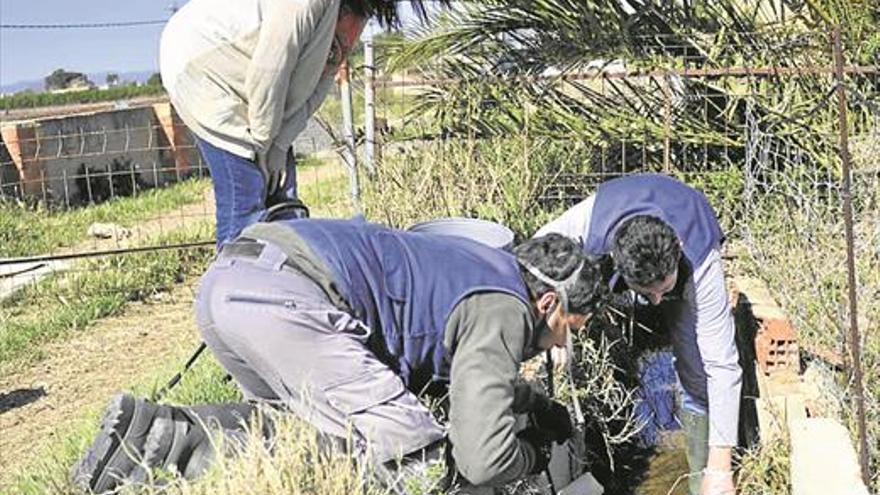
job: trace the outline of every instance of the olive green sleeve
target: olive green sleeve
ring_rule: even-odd
[[[450,428],[449,433],[457,468],[466,479],[476,485],[498,485],[525,477],[534,465],[535,454],[531,447],[516,437],[514,406],[517,389],[519,368],[531,339],[533,318],[528,307],[516,297],[499,292],[488,292],[473,295],[460,302],[451,315],[446,328],[445,343],[452,356],[450,384]]]

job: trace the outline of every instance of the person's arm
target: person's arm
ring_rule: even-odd
[[[302,48],[310,42],[320,21],[339,2],[332,0],[312,0],[304,1],[282,0],[264,0],[260,5],[265,9],[252,59],[246,73],[245,88],[248,105],[248,127],[257,153],[266,153],[279,131],[282,121],[290,80]]]
[[[731,450],[737,443],[740,391],[742,374],[735,342],[735,325],[726,288],[720,254],[714,249],[697,273],[696,287],[697,309],[696,336],[707,379],[709,422],[709,455],[706,472],[713,473],[729,472],[731,468]]]
[[[285,150],[289,149],[296,138],[303,130],[306,126],[309,119],[318,109],[325,99],[330,89],[334,83],[334,78],[333,74],[323,76],[315,90],[302,107],[293,115],[282,122],[280,130],[272,143],[275,146]]]
[[[551,233],[558,233],[572,239],[578,240],[586,236],[587,232],[592,216],[592,211],[596,196],[592,195],[567,210],[557,218],[548,223],[542,227],[535,233],[533,237],[539,237]]]
[[[457,468],[466,479],[476,485],[498,485],[525,477],[536,464],[536,453],[529,444],[517,437],[515,427],[516,420],[513,410],[516,384],[520,365],[533,323],[531,315],[524,303],[510,295],[499,293],[482,293],[473,295],[460,302],[450,317],[447,329],[447,346],[452,352],[450,387],[450,437]]]

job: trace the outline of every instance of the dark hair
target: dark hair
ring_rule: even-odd
[[[400,0],[342,0],[341,5],[349,9],[352,13],[365,18],[372,17],[376,18],[380,24],[386,27],[398,27],[401,23],[399,8]],[[417,17],[421,20],[427,19],[427,12],[424,0],[409,0],[409,3]],[[436,0],[434,3],[444,6],[449,5],[449,0]]]
[[[680,240],[671,226],[657,217],[645,215],[639,215],[626,220],[617,230],[614,236],[612,254],[616,269],[628,285],[648,286],[660,282],[673,273],[677,267],[681,254]]]
[[[586,257],[578,243],[557,233],[551,233],[540,237],[531,239],[516,246],[512,251],[521,265],[521,272],[525,283],[533,299],[537,300],[547,292],[556,292],[556,288],[541,280],[530,272],[527,267],[531,266],[549,279],[556,281],[564,281],[573,275],[575,270],[580,266],[580,272],[575,282],[567,288],[568,311],[577,314],[585,314],[593,312],[604,302],[605,292],[598,265]]]

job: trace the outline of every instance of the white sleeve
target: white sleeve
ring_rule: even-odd
[[[551,233],[558,233],[573,239],[580,239],[586,236],[588,230],[592,215],[593,206],[595,202],[595,194],[591,196],[572,207],[566,211],[556,219],[541,227],[533,236],[538,237]]]
[[[709,446],[733,446],[737,444],[740,392],[742,375],[735,340],[735,325],[726,287],[720,253],[715,248],[694,274],[696,286],[696,332],[697,342],[707,379],[707,384],[709,419]]]
[[[258,152],[265,152],[276,137],[281,127],[290,81],[302,48],[309,43],[317,26],[325,11],[334,2],[325,0],[298,1],[286,0],[266,0],[261,4],[265,10],[253,56],[246,73],[245,89],[247,93],[249,131]]]
[[[300,109],[290,117],[283,122],[278,134],[274,139],[272,144],[282,149],[289,149],[297,137],[305,128],[309,120],[321,105],[335,82],[333,73],[323,77],[319,82],[314,92]]]

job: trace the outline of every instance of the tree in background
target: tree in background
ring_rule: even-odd
[[[149,86],[154,86],[161,87],[162,85],[162,81],[160,73],[156,72],[151,75],[145,83]]]
[[[842,25],[847,63],[871,66],[880,62],[880,4],[873,0],[696,0],[682,3],[656,0],[545,0],[482,0],[465,3],[438,16],[434,25],[417,32],[416,39],[399,43],[389,58],[390,69],[417,68],[430,78],[458,81],[431,87],[412,110],[413,116],[429,116],[436,132],[443,135],[506,136],[528,130],[530,135],[573,138],[621,150],[620,142],[636,144],[641,152],[614,157],[617,163],[663,160],[663,150],[654,145],[670,138],[675,163],[723,163],[738,151],[744,153],[741,130],[750,118],[787,144],[807,149],[813,161],[828,166],[825,152],[830,144],[803,138],[803,125],[792,125],[792,116],[806,115],[812,120],[803,124],[822,128],[835,120],[834,112],[812,111],[830,91],[828,74],[789,78],[773,74],[747,80],[721,77],[684,77],[675,74],[688,70],[723,70],[730,67],[767,67],[796,68],[832,65],[828,34],[835,25]],[[623,71],[647,73],[644,77],[627,79],[599,78],[596,82],[564,79],[566,75]],[[870,76],[852,75],[849,83],[865,94],[876,94],[875,83]],[[707,151],[697,159],[688,155],[697,145]]]
[[[109,73],[106,77],[106,83],[108,87],[114,87],[119,85],[120,81],[119,75],[115,73]]]
[[[67,89],[77,87],[92,87],[94,85],[85,74],[66,70],[62,68],[58,68],[49,75],[44,78],[45,88],[50,91]]]

